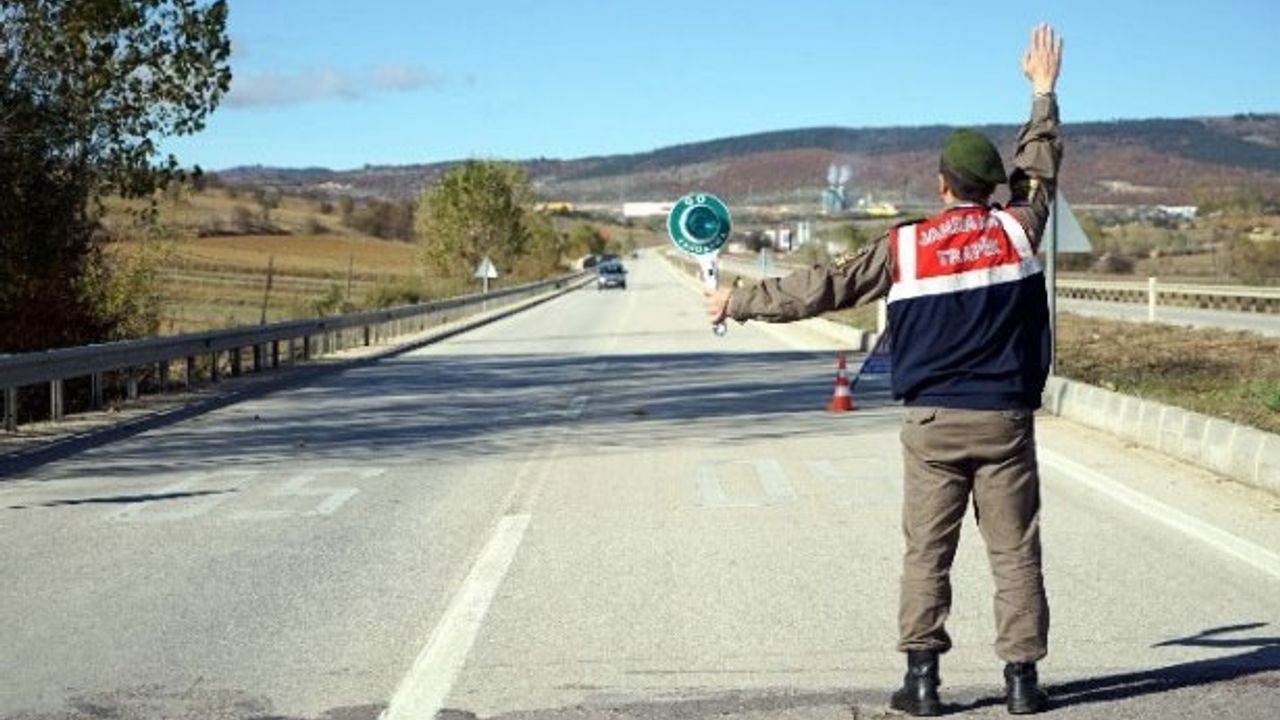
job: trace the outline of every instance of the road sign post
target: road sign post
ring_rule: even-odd
[[[1047,238],[1043,245],[1046,257],[1046,266],[1045,270],[1052,342],[1050,352],[1050,374],[1056,373],[1056,337],[1057,323],[1056,304],[1057,268],[1056,257],[1057,253],[1092,253],[1091,242],[1076,218],[1070,206],[1061,192],[1057,190],[1050,207],[1050,214],[1046,228]]]
[[[483,286],[483,293],[487,294],[489,290],[490,279],[498,279],[498,273],[490,258],[486,254],[479,262],[474,273],[474,278],[482,280]]]
[[[667,225],[669,237],[677,248],[693,256],[698,260],[705,287],[712,292],[718,287],[718,253],[727,242],[732,226],[731,216],[725,203],[712,194],[695,192],[681,197],[673,206],[668,218]],[[721,322],[712,326],[716,335],[724,335],[727,330],[725,323]]]

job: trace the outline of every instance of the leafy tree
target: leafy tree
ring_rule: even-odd
[[[873,239],[853,222],[845,222],[834,226],[823,235],[833,242],[845,252],[854,252],[870,242]]]
[[[385,239],[412,240],[414,233],[414,206],[412,202],[378,200],[374,199],[366,202],[358,207],[354,207],[351,213],[344,215],[344,224],[353,229],[366,234]]]
[[[423,243],[423,256],[430,268],[445,276],[464,277],[470,274],[482,257],[488,256],[500,267],[509,267],[525,253],[530,240],[528,217],[532,193],[524,173],[514,166],[495,162],[471,160],[450,170],[438,183],[424,192],[419,205],[417,228]]]
[[[516,265],[516,272],[524,277],[537,278],[550,276],[560,270],[561,257],[563,252],[561,236],[556,233],[552,220],[547,214],[534,213],[527,216],[529,236],[525,254]]]
[[[0,352],[16,352],[119,338],[144,331],[119,317],[120,304],[112,305],[103,290],[116,265],[105,250],[106,234],[96,232],[103,196],[148,197],[179,174],[174,157],[157,164],[157,142],[161,137],[197,133],[230,86],[226,0],[0,0],[0,309]]]
[[[570,253],[575,256],[579,256],[591,254],[596,255],[603,254],[608,247],[608,237],[597,227],[588,223],[577,223],[571,228],[568,241]]]
[[[253,194],[255,201],[261,209],[261,218],[264,224],[270,224],[270,216],[271,210],[276,209],[280,204],[282,200],[282,195],[278,189],[266,187],[258,187],[253,189]]]
[[[1230,257],[1232,273],[1247,284],[1265,285],[1276,284],[1280,279],[1280,242],[1272,241],[1256,241],[1241,237],[1234,240],[1230,247]]]
[[[743,238],[743,243],[749,251],[756,253],[766,248],[772,248],[772,243],[768,236],[759,230],[752,230],[747,232]]]

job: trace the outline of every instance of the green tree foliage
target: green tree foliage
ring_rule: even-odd
[[[794,252],[792,257],[795,261],[807,265],[822,265],[829,264],[832,259],[830,254],[827,250],[824,243],[817,241],[811,241],[803,245]]]
[[[757,253],[766,248],[772,249],[773,243],[764,232],[759,230],[752,230],[745,233],[741,240],[749,252]]]
[[[106,301],[103,288],[115,286],[108,279],[118,267],[104,249],[107,238],[97,230],[101,198],[112,193],[127,197],[148,197],[178,174],[175,158],[157,165],[157,141],[164,136],[197,133],[230,85],[227,3],[217,0],[0,0],[0,309],[0,352],[18,352],[111,339],[146,331],[119,316],[129,308]],[[126,286],[147,274],[129,276]]]
[[[526,253],[531,239],[529,219],[532,193],[524,173],[513,165],[493,162],[472,160],[452,169],[435,185],[424,192],[419,205],[417,229],[423,244],[423,256],[430,269],[444,277],[468,277],[482,257],[488,256],[500,268],[509,268]]]
[[[870,242],[872,238],[853,222],[846,222],[835,225],[821,236],[832,242],[844,252],[854,252]]]
[[[346,226],[372,236],[381,238],[408,241],[414,238],[414,203],[407,201],[391,201],[374,199],[361,204],[357,207],[353,204],[351,212],[344,214],[343,221]]]
[[[1271,285],[1280,284],[1280,241],[1265,241],[1237,238],[1230,244],[1231,273],[1245,283],[1257,285]]]
[[[516,265],[516,272],[524,277],[539,278],[554,275],[560,268],[563,251],[563,242],[561,236],[556,232],[551,218],[545,213],[533,213],[528,215],[526,220],[529,233],[525,254]]]
[[[576,257],[587,255],[597,255],[605,253],[609,245],[609,238],[600,228],[588,223],[576,223],[570,231],[568,241],[568,250],[570,255]]]

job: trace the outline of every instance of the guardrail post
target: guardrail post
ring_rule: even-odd
[[[220,381],[221,375],[221,371],[219,363],[219,352],[216,351],[211,354],[211,369],[210,376],[211,382],[216,383]]]
[[[184,388],[189,389],[192,387],[195,381],[195,371],[196,359],[191,356],[187,356],[185,363]]]
[[[1148,309],[1147,318],[1148,322],[1155,322],[1156,318],[1157,294],[1157,278],[1153,276],[1148,278],[1148,288],[1147,292],[1148,298]]]
[[[159,363],[159,390],[160,394],[165,394],[169,392],[170,378],[170,364],[169,360],[164,360]]]
[[[253,347],[253,370],[255,374],[261,372],[263,368],[263,349],[261,344],[255,343]]]
[[[236,347],[231,352],[231,371],[232,377],[240,377],[242,373],[242,348]]]
[[[303,344],[302,359],[305,361],[310,359],[311,351],[311,336],[308,335],[303,337]]]
[[[136,369],[131,366],[127,372],[127,399],[131,401],[139,399],[139,387]]]
[[[91,386],[91,397],[90,402],[92,410],[102,410],[104,403],[103,378],[102,372],[96,372],[91,374],[90,378]]]
[[[272,369],[278,369],[280,366],[280,342],[278,339],[271,342],[271,365]]]
[[[57,379],[50,382],[50,419],[55,422],[60,421],[64,418],[65,412],[64,397],[64,381],[61,379]]]
[[[370,326],[367,325],[363,327],[363,345],[366,347],[370,346],[372,342],[372,335]]]
[[[4,427],[5,431],[10,432],[16,432],[18,423],[17,420],[17,412],[19,388],[15,387],[10,387],[3,390],[3,405]]]

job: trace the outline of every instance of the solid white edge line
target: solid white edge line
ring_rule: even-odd
[[[1041,460],[1079,483],[1171,528],[1190,536],[1275,578],[1280,580],[1280,556],[1258,545],[1251,543],[1140,492],[1127,487],[1099,472],[1069,459],[1062,455],[1041,446],[1037,451]]]
[[[392,698],[387,708],[380,716],[381,720],[429,720],[434,718],[445,702],[464,665],[495,595],[511,564],[530,521],[530,514],[506,515],[499,522],[490,539]]]

